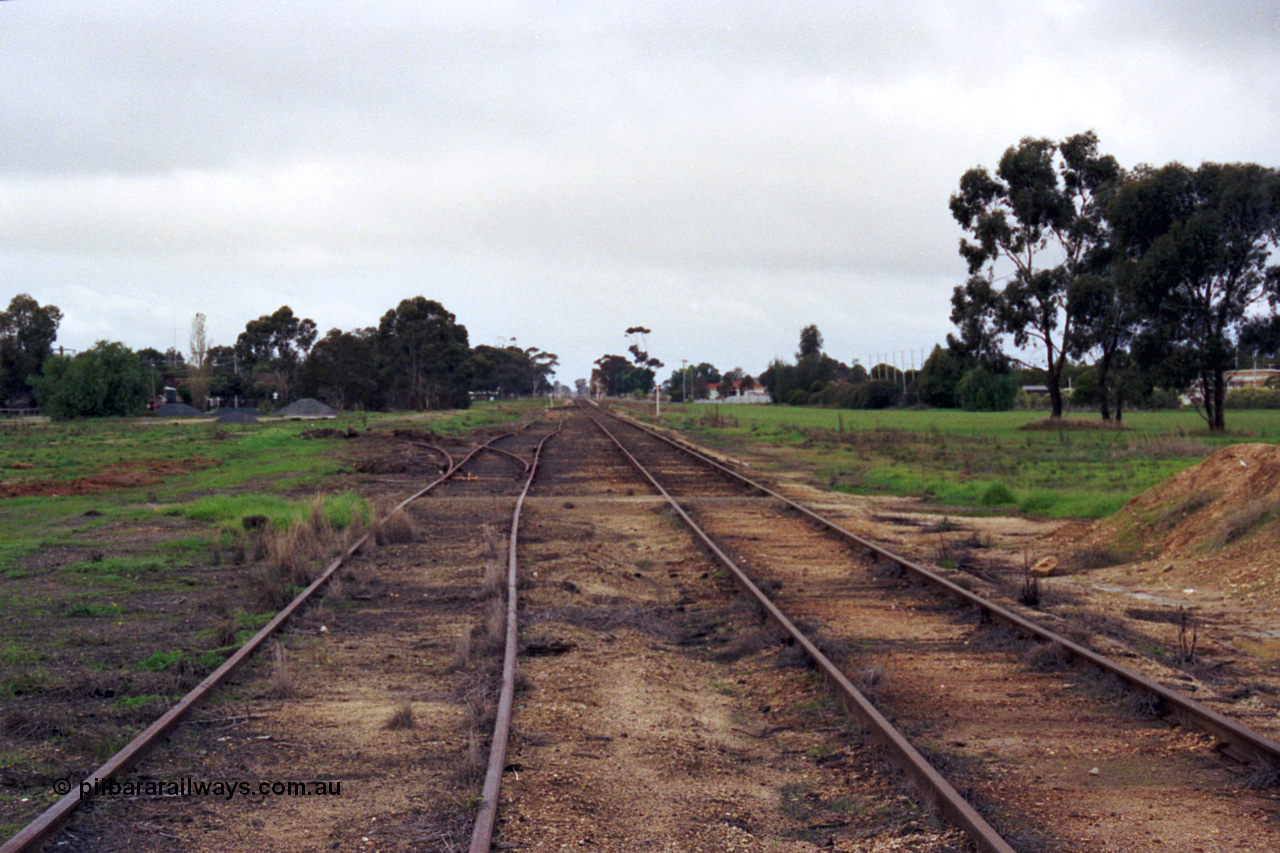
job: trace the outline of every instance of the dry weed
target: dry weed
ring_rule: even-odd
[[[486,769],[486,763],[480,747],[480,740],[477,730],[473,728],[468,733],[466,750],[463,757],[454,773],[453,782],[458,785],[473,785],[483,779]]]
[[[320,541],[330,541],[333,537],[333,528],[326,515],[324,509],[325,495],[318,493],[311,498],[309,505],[309,523],[314,536]]]
[[[1064,672],[1073,668],[1073,655],[1062,645],[1052,642],[1034,643],[1023,656],[1023,662],[1031,672],[1048,673]]]
[[[267,694],[271,698],[280,699],[289,698],[296,695],[296,687],[290,674],[285,647],[277,641],[273,641],[271,653],[272,661],[272,669],[271,684]]]
[[[1257,499],[1247,504],[1239,510],[1223,518],[1214,533],[1206,542],[1208,547],[1215,550],[1220,549],[1242,538],[1272,518],[1280,507],[1280,502],[1273,500]]]
[[[375,526],[377,545],[400,544],[413,543],[417,538],[417,528],[410,515],[401,506],[396,506],[379,511],[381,519]]]
[[[415,723],[412,706],[410,702],[406,700],[401,704],[390,718],[384,724],[384,728],[388,730],[402,730],[415,728]]]

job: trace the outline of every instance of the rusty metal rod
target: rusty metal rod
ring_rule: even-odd
[[[503,773],[505,769],[514,700],[514,691],[518,645],[517,601],[518,570],[517,553],[520,518],[525,499],[537,474],[544,445],[563,428],[563,415],[557,429],[545,436],[535,447],[532,462],[527,465],[528,476],[513,510],[508,552],[506,627],[502,682],[486,774],[469,849],[470,853],[488,853],[491,846]]]

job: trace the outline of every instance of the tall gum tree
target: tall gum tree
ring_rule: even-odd
[[[46,361],[51,355],[62,313],[55,305],[42,306],[28,294],[18,294],[12,298],[6,311],[0,312],[0,401],[7,404],[30,405],[28,400],[32,391],[32,382],[38,378]]]
[[[1194,170],[1175,162],[1155,170],[1147,169],[1124,185],[1107,211],[1122,256],[1120,273],[1130,281],[1143,318],[1134,347],[1139,360],[1161,371],[1174,389],[1195,383],[1204,402],[1203,415],[1211,431],[1225,431],[1226,370],[1233,364],[1233,340],[1252,308],[1265,301],[1274,309],[1280,301],[1280,266],[1270,263],[1270,253],[1280,241],[1280,172],[1254,164],[1204,164]]]
[[[1047,139],[1026,138],[1003,154],[994,177],[983,167],[971,169],[962,176],[958,192],[949,199],[952,216],[973,239],[961,238],[959,250],[968,265],[969,280],[953,291],[951,320],[961,329],[967,347],[976,350],[991,350],[993,339],[1009,334],[1019,349],[1030,345],[1043,349],[1052,418],[1062,416],[1061,376],[1069,354],[1081,347],[1070,291],[1082,277],[1100,265],[1099,247],[1105,244],[1103,208],[1108,189],[1122,174],[1113,156],[1097,154],[1097,138],[1090,130],[1057,143]]]

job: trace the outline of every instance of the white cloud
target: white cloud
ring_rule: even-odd
[[[964,276],[946,203],[964,169],[993,163],[1023,135],[1057,138],[1089,128],[1123,161],[1275,160],[1280,91],[1274,48],[1280,25],[1270,3],[909,2],[888,6],[834,2],[594,4],[374,2],[355,7],[287,1],[257,6],[179,6],[158,0],[119,5],[44,1],[0,4],[0,83],[7,95],[0,172],[0,277],[64,309],[63,340],[77,348],[110,336],[137,346],[162,345],[199,310],[209,314],[213,337],[229,342],[247,321],[287,303],[326,328],[369,325],[401,299],[420,292],[446,304],[482,343],[503,336],[562,353],[562,380],[585,374],[595,356],[626,349],[620,330],[639,321],[654,328],[652,350],[667,361],[684,357],[760,371],[774,355],[791,356],[800,327],[815,321],[844,357],[933,345],[947,333],[950,287]]]

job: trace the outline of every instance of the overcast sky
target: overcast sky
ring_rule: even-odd
[[[1280,167],[1280,5],[1271,0],[1213,2],[925,2],[648,0],[629,3],[390,0],[191,4],[162,0],[8,0],[0,3],[0,305],[22,291],[63,310],[58,343],[80,350],[100,339],[185,351],[192,317],[202,311],[213,344],[231,344],[248,321],[286,304],[325,330],[369,327],[402,299],[418,295],[439,301],[468,328],[472,345],[509,342],[559,353],[558,379],[570,385],[603,353],[626,353],[625,328],[645,324],[664,378],[683,359],[758,373],[776,356],[791,358],[802,326],[817,323],[829,354],[845,362],[933,346],[949,332],[950,291],[966,276],[947,202],[967,168],[995,165],[1004,150],[1025,136],[1059,139],[1091,128],[1122,165],[1248,161]]]

